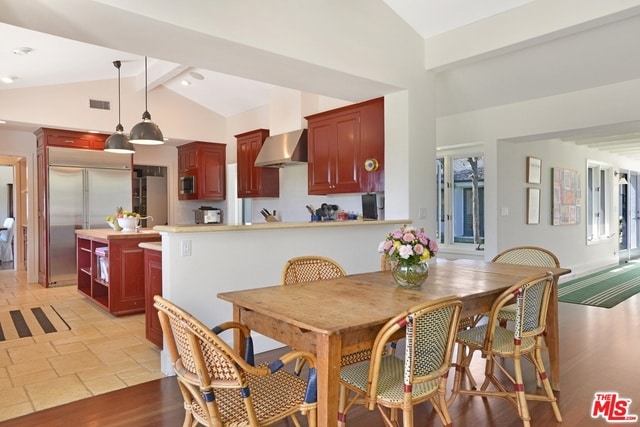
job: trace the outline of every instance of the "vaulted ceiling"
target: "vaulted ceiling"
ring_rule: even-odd
[[[640,38],[640,15],[630,13],[630,16],[611,18],[588,28],[547,37],[554,43],[537,40],[534,45],[493,57],[482,58],[440,71],[437,80],[438,113],[444,115],[569,91],[640,78],[640,58],[635,44]],[[114,78],[116,73],[111,61],[122,60],[122,77],[141,76],[144,72],[144,58],[139,55],[45,33],[4,23],[0,12],[0,77],[15,77],[12,85],[0,84],[0,94],[9,88],[34,87]],[[258,81],[186,64],[178,64],[149,58],[149,89],[161,85],[225,117],[267,104],[272,83]],[[529,0],[384,0],[387,6],[426,40],[496,16],[518,11],[535,1]],[[576,131],[572,134],[547,136],[631,157],[640,158],[640,125],[632,122],[617,126]],[[0,0],[0,11],[4,6],[14,12],[22,7],[20,0]],[[33,51],[23,56],[20,49],[29,46]],[[505,80],[505,73],[513,77]]]

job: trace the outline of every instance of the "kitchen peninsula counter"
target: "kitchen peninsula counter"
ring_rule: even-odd
[[[232,305],[217,298],[218,293],[280,284],[282,271],[288,259],[300,256],[315,255],[329,257],[337,262],[350,274],[380,270],[381,256],[377,248],[388,234],[411,220],[349,221],[255,223],[250,225],[163,225],[154,227],[162,236],[162,295],[189,312],[207,325],[220,324],[233,318]],[[259,334],[254,335],[254,347],[258,353],[284,345]],[[173,373],[167,354],[163,350],[161,359],[163,372],[168,375]]]
[[[138,246],[144,242],[161,241],[161,234],[152,230],[142,230],[138,232],[125,232],[108,229],[88,229],[86,230],[76,230],[77,246],[77,282],[78,290],[96,304],[110,313],[118,316],[128,314],[145,312],[144,273],[144,249]]]
[[[172,225],[167,225],[155,226],[152,230],[160,232],[182,233],[205,232],[239,231],[258,230],[272,230],[306,228],[318,228],[323,229],[333,227],[377,226],[384,225],[409,224],[411,220],[345,220],[343,221],[334,220],[330,221],[306,222],[273,222],[257,223],[236,225],[202,224]]]

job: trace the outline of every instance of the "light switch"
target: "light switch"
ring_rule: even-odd
[[[509,211],[507,207],[502,207],[501,210],[501,216],[507,216],[509,215]]]

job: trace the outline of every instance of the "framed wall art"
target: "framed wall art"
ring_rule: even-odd
[[[541,184],[541,160],[537,158],[531,157],[527,157],[526,168],[526,182],[533,184]]]
[[[540,224],[540,195],[541,193],[539,188],[527,188],[527,224]]]
[[[553,168],[553,218],[552,225],[565,225],[578,224],[580,221],[581,209],[581,189],[580,178],[578,172],[573,170],[561,168]]]

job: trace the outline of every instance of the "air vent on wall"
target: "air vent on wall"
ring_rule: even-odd
[[[90,99],[89,101],[90,107],[91,109],[110,110],[110,101],[109,101]]]

